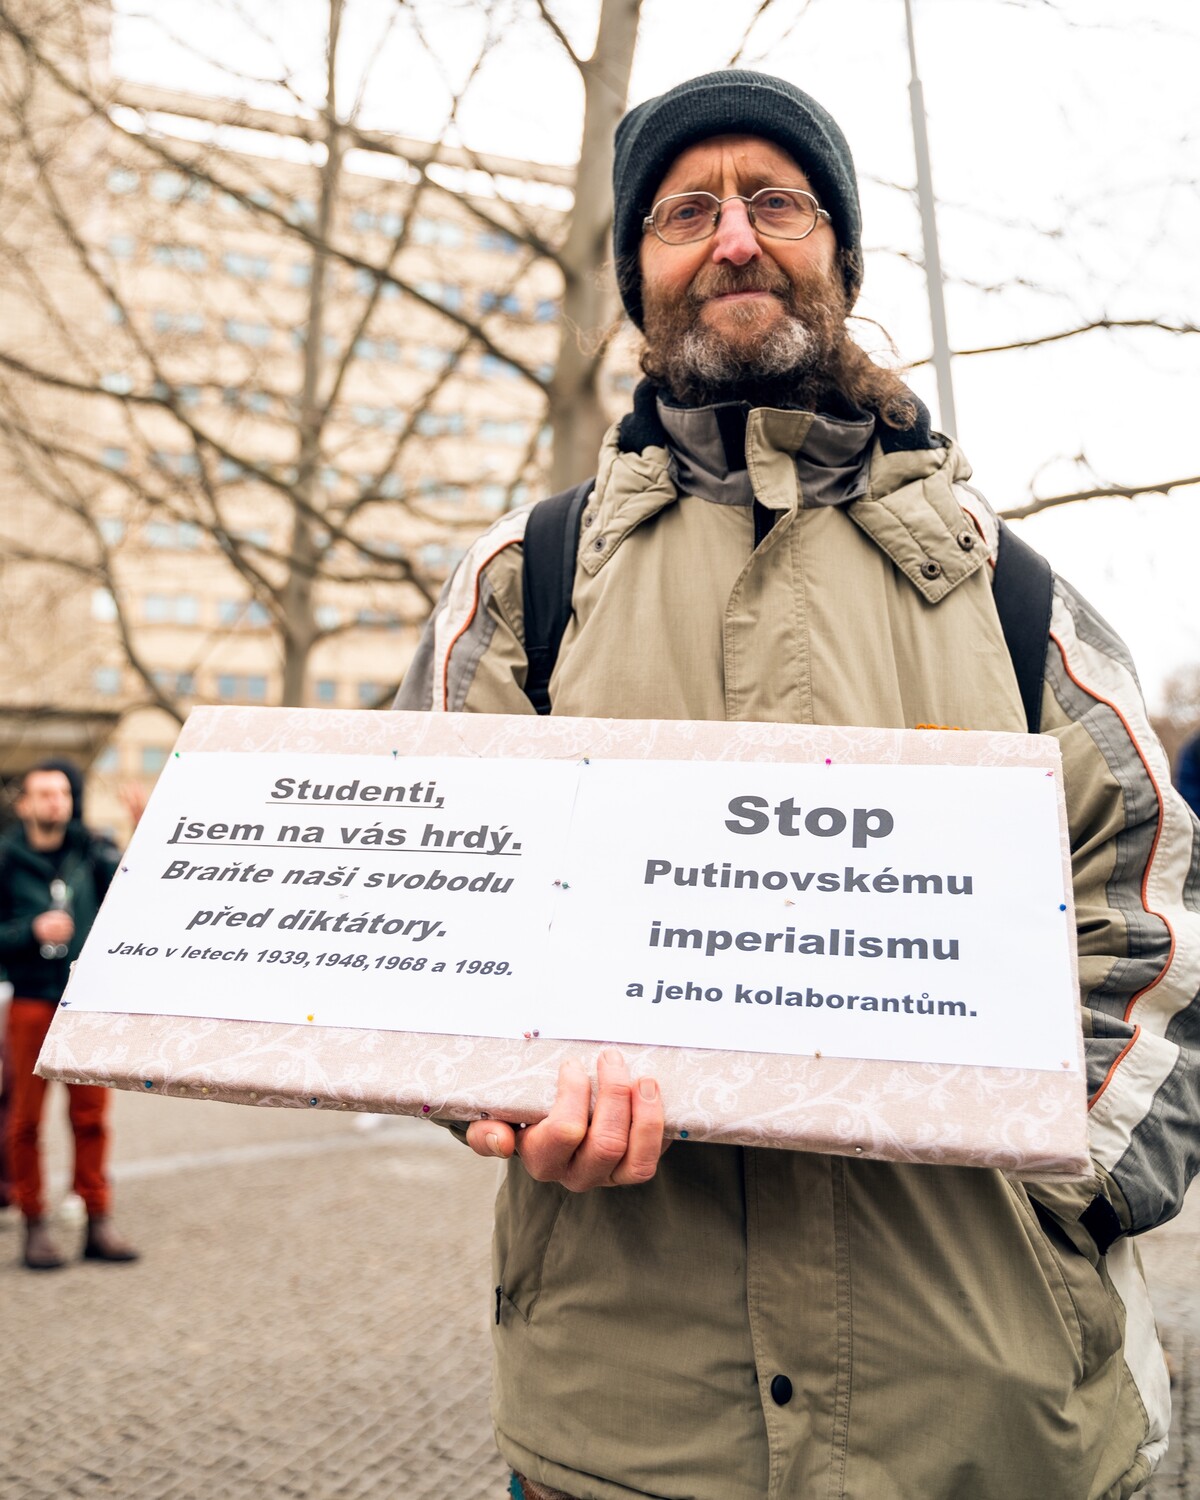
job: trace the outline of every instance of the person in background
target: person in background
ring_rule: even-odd
[[[1177,789],[1196,815],[1200,817],[1200,731],[1195,731],[1181,746],[1176,761],[1174,781]]]
[[[76,792],[63,768],[41,764],[24,773],[14,807],[18,821],[0,843],[0,961],[14,986],[5,1033],[10,1095],[6,1142],[11,1196],[23,1217],[22,1263],[31,1270],[52,1270],[66,1265],[66,1257],[46,1223],[39,1140],[47,1083],[34,1073],[38,1056],[68,979],[72,961],[78,956],[116,869],[117,852],[72,816]],[[138,1252],[114,1230],[109,1217],[111,1191],[106,1173],[108,1089],[67,1084],[69,1115],[74,1141],[74,1188],[88,1212],[84,1257],[104,1262],[132,1262]]]

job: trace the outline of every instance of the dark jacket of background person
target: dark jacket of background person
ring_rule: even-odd
[[[15,824],[0,841],[0,960],[17,996],[57,1003],[66,987],[71,963],[78,957],[116,870],[116,857],[111,847],[75,820],[67,825],[61,849],[48,854],[31,849],[22,824]],[[63,958],[44,958],[33,932],[33,920],[52,906],[50,884],[57,877],[70,889],[68,908],[74,922],[74,932]]]
[[[1200,817],[1200,730],[1190,736],[1184,743],[1178,754],[1175,772],[1175,786],[1194,812]]]

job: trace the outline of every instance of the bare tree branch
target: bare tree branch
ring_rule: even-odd
[[[1167,494],[1174,490],[1200,484],[1200,474],[1161,482],[1128,486],[1112,485],[1099,485],[1068,493],[1036,498],[1021,506],[1009,508],[999,512],[1005,519],[1019,520],[1049,509],[1073,503],[1102,498],[1117,498],[1132,499],[1144,494],[1158,493]]]

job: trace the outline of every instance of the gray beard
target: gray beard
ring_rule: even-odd
[[[811,406],[822,397],[827,383],[821,370],[826,357],[820,337],[793,313],[742,349],[698,320],[671,342],[665,339],[666,348],[656,373],[678,401],[685,405],[705,405],[728,400],[748,401],[753,405],[782,406]]]
[[[703,388],[721,388],[740,381],[752,382],[805,372],[810,366],[816,352],[816,341],[809,330],[796,318],[789,317],[777,323],[744,357],[736,351],[717,331],[698,323],[689,328],[678,344],[670,359],[673,374],[682,377],[680,383]]]

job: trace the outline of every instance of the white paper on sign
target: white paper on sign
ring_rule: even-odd
[[[1077,1071],[1078,1020],[1071,965],[1073,926],[1064,881],[1056,779],[1041,768],[1008,767],[733,764],[722,762],[606,762],[594,760],[582,772],[566,865],[569,889],[560,901],[551,934],[550,969],[571,976],[569,1004],[562,997],[541,1019],[541,1035],[739,1050]]]
[[[288,1022],[512,1037],[530,1025],[567,826],[578,774],[573,764],[536,761],[491,762],[472,758],[203,752],[170,759],[73,974],[67,1001],[77,1009]]]
[[[170,759],[75,970],[64,1002],[73,1008],[492,1037],[540,1037],[754,1052],[1079,1072],[1073,917],[1063,856],[1060,782],[1045,766],[637,760],[214,750]]]

